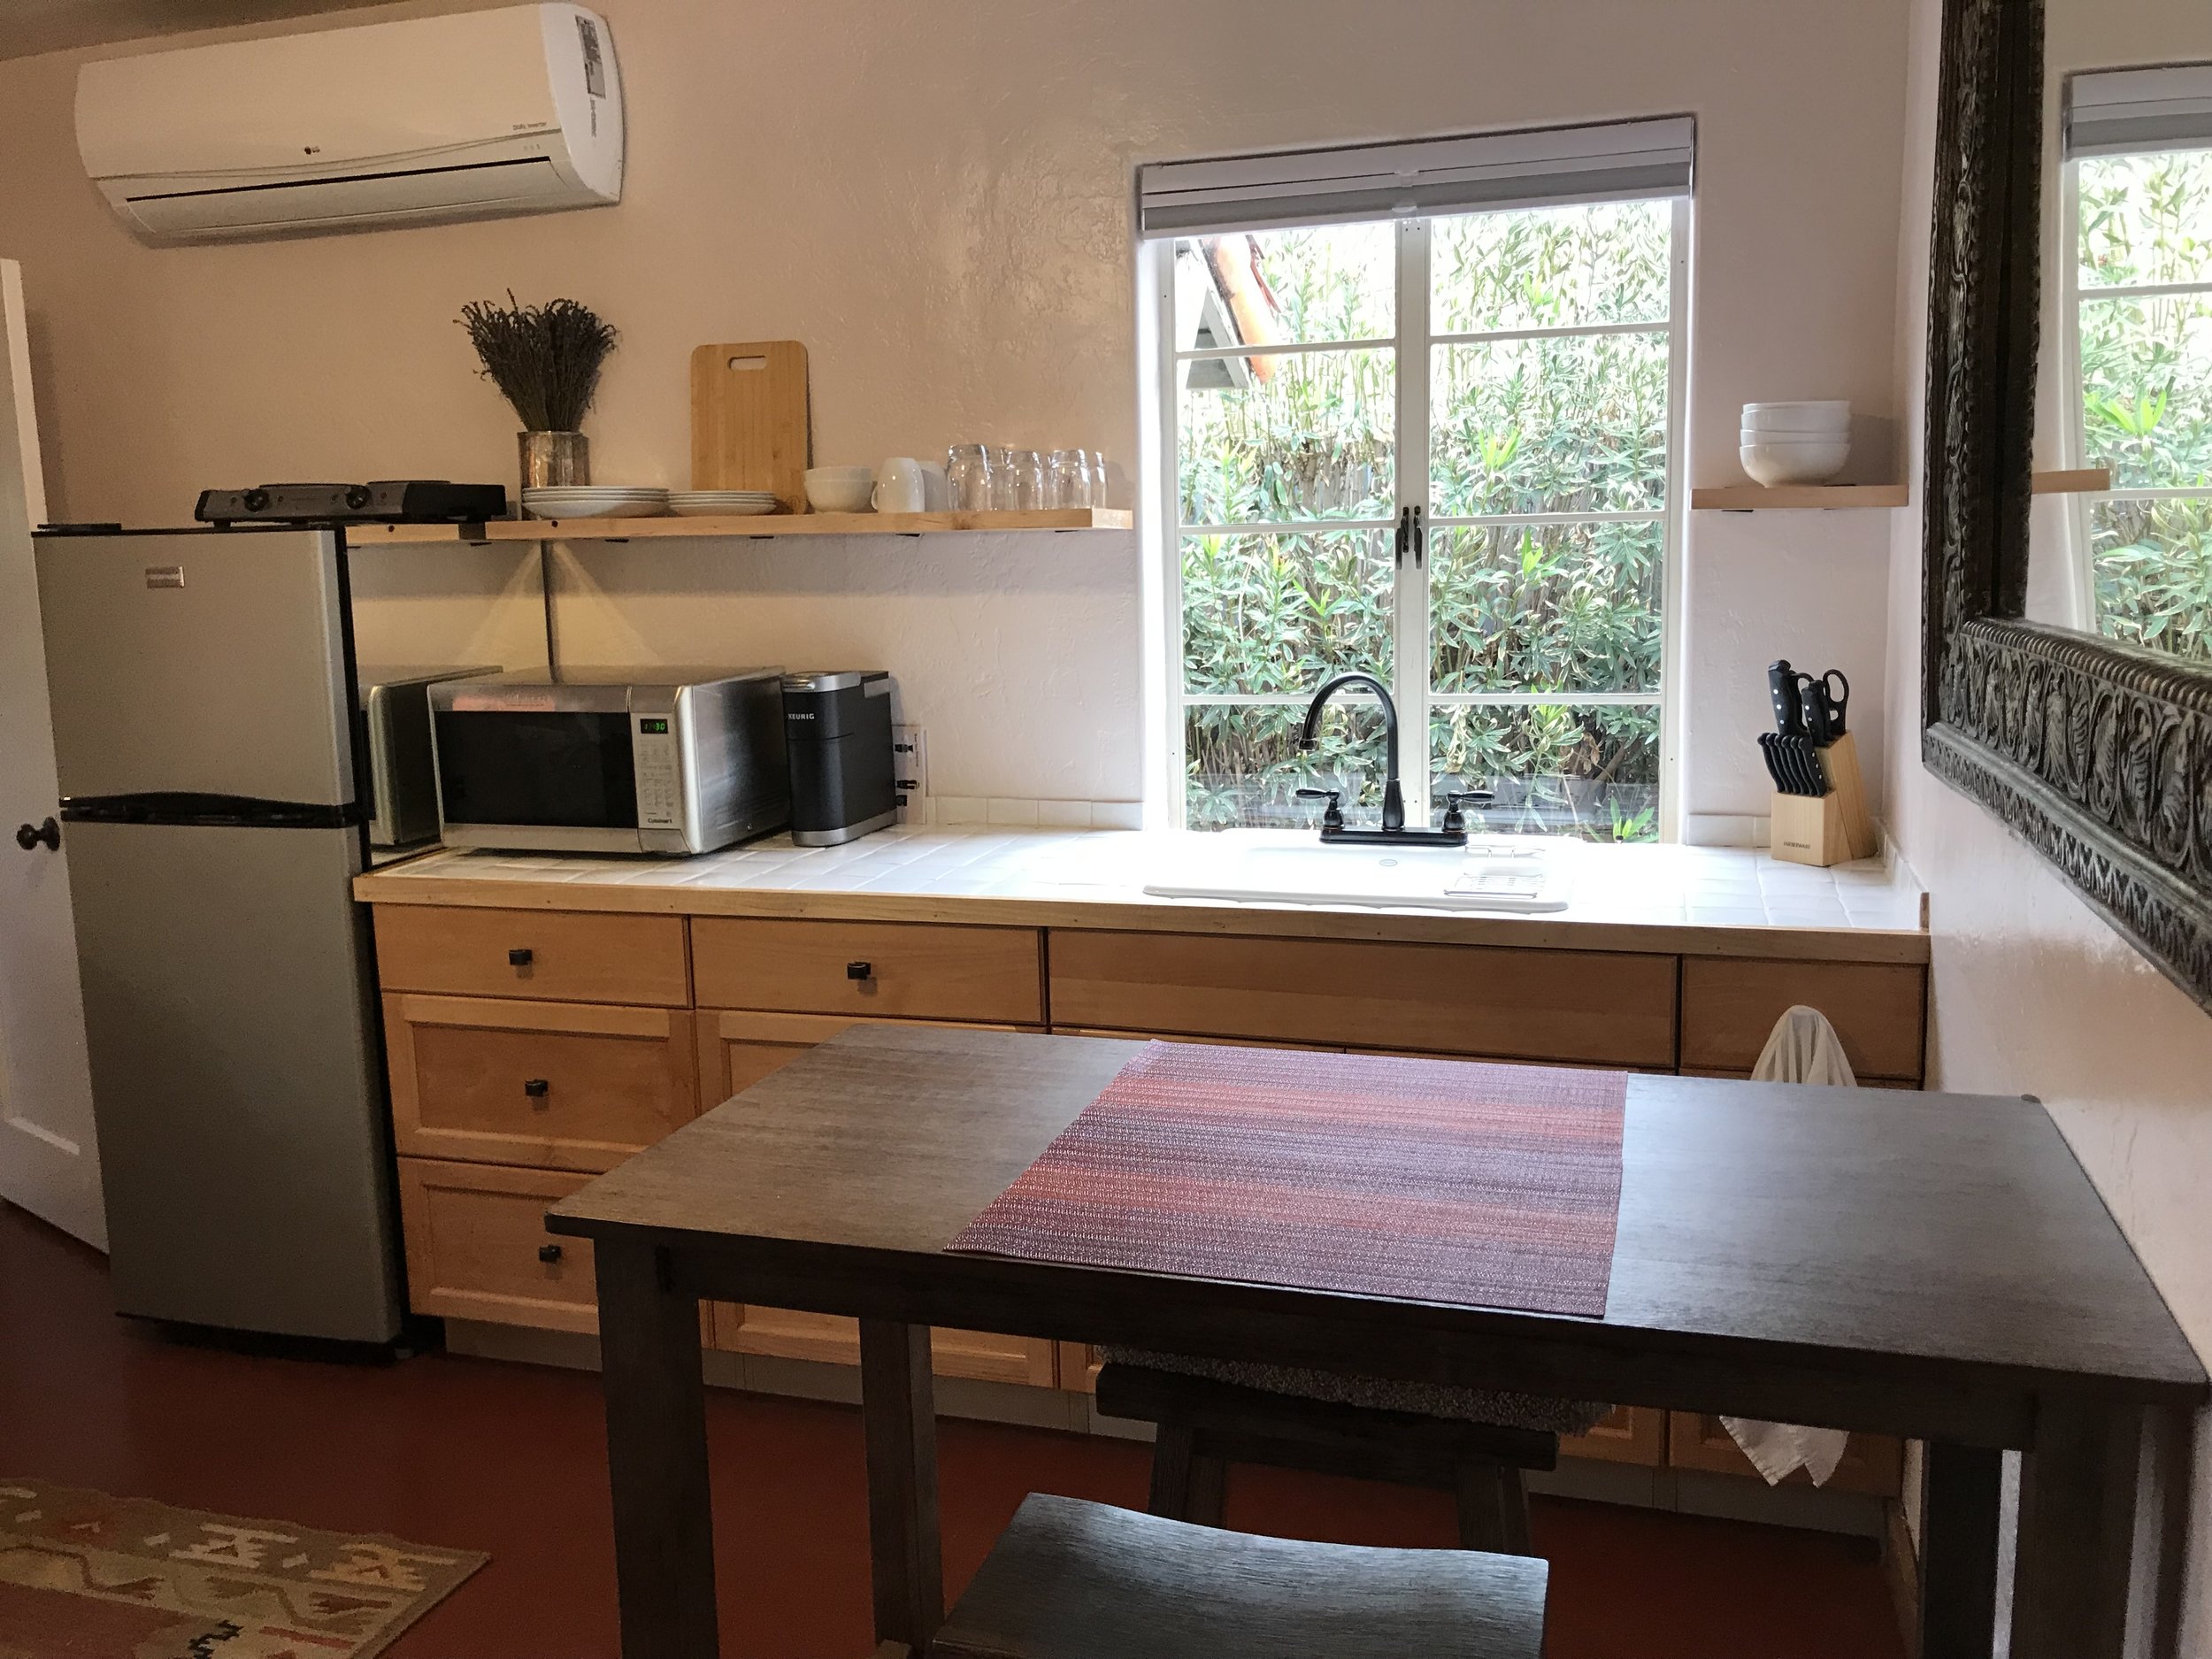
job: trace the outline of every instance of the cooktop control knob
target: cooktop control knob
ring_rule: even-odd
[[[242,497],[242,504],[247,511],[257,513],[265,511],[271,503],[270,493],[265,488],[253,488],[245,492]]]
[[[371,491],[365,486],[354,485],[346,488],[344,497],[345,504],[349,510],[359,511],[368,507],[372,500]]]

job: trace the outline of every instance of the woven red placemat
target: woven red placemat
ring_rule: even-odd
[[[1601,1317],[1606,1306],[1620,1194],[1625,1074],[1605,1071],[1152,1042],[949,1247],[954,1251],[1469,1305]]]

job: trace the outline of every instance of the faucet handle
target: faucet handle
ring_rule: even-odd
[[[1340,803],[1340,791],[1312,787],[1300,787],[1294,792],[1297,798],[1325,799],[1327,803],[1321,821],[1325,829],[1337,829],[1345,826]]]
[[[1463,833],[1466,827],[1462,810],[1464,805],[1486,806],[1494,800],[1494,792],[1488,789],[1448,792],[1447,798],[1447,809],[1440,828],[1445,833]]]

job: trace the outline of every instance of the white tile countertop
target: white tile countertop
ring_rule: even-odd
[[[1903,866],[1874,860],[1817,870],[1747,849],[1672,845],[1555,845],[1571,876],[1567,910],[1538,915],[1150,896],[1144,885],[1205,856],[1220,838],[1177,833],[978,829],[888,830],[838,848],[801,849],[781,835],[710,856],[672,858],[434,851],[359,877],[356,895],[369,902],[983,923],[1533,945],[1749,956],[1772,953],[1861,960],[1926,961],[1923,894]],[[1311,845],[1310,832],[1234,832],[1251,844]]]

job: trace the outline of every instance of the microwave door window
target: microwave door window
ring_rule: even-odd
[[[436,715],[439,766],[445,815],[449,823],[634,830],[639,818],[627,718],[624,712],[448,712]]]

